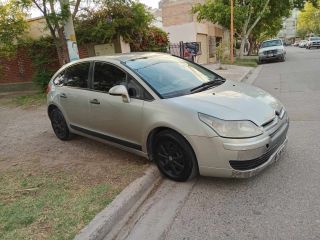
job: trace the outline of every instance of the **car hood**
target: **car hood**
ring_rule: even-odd
[[[222,119],[227,120],[249,120],[260,126],[274,118],[276,111],[280,112],[283,106],[279,101],[268,93],[261,89],[253,86],[228,80],[225,83],[215,88],[202,92],[169,99],[172,102],[186,108]]]
[[[266,51],[275,50],[284,50],[284,47],[282,46],[271,46],[273,47],[268,47],[259,49],[259,53]]]

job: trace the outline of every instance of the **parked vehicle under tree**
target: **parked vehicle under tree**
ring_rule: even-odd
[[[285,108],[279,101],[263,90],[253,86],[227,80],[199,65],[167,54],[153,53],[134,53],[118,55],[89,58],[70,63],[62,67],[53,77],[48,86],[48,113],[54,132],[60,140],[69,140],[74,133],[102,141],[151,159],[156,163],[162,174],[176,181],[185,181],[197,175],[224,177],[249,177],[255,175],[278,159],[286,144],[289,121]]]

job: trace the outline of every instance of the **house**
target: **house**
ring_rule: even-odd
[[[201,55],[197,57],[196,61],[201,64],[205,64],[211,62],[215,62],[216,60],[215,51],[218,44],[223,41],[229,41],[229,31],[217,24],[212,23],[207,21],[203,21],[199,23],[195,15],[191,13],[192,7],[197,3],[204,3],[206,0],[161,0],[159,4],[162,14],[162,25],[163,30],[169,33],[169,37],[170,43],[179,43],[180,41],[187,42],[199,42],[201,45]]]

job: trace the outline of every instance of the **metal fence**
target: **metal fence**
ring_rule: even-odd
[[[167,52],[173,55],[178,56],[182,58],[194,61],[195,57],[199,55],[201,55],[201,43],[199,42],[182,42],[182,41],[178,43],[170,43],[168,46]]]

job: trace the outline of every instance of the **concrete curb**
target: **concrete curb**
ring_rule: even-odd
[[[245,81],[252,73],[255,69],[250,69],[250,70],[242,75],[239,81],[241,82],[245,82]]]
[[[251,73],[248,73],[246,77],[244,77],[241,81],[248,84],[253,84],[257,78],[260,73],[262,69],[262,66],[259,66],[254,69],[249,72]]]
[[[88,225],[83,228],[75,238],[75,240],[92,240],[113,239],[117,235],[120,230],[126,223],[151,192],[157,185],[161,179],[160,174],[156,166],[151,166],[145,173],[142,177],[138,178],[122,191],[112,202],[112,203],[99,213],[96,216]]]

